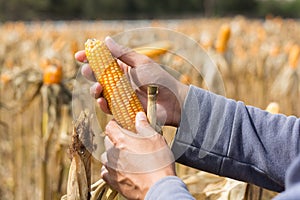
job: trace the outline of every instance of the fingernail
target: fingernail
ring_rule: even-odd
[[[105,39],[105,41],[109,41],[107,40],[114,42],[116,42],[109,36],[108,35]]]
[[[116,45],[116,42],[109,36],[108,35],[105,39],[105,41],[106,45],[110,46],[111,45]]]
[[[144,112],[138,112],[136,115],[136,120],[139,121],[147,121],[147,118]]]
[[[77,58],[79,53],[80,52],[75,52],[74,57]]]

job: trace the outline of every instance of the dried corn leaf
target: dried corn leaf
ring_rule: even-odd
[[[118,198],[118,192],[110,188],[108,184],[102,179],[99,180],[91,186],[92,192],[91,191],[91,196],[90,200],[117,200]]]
[[[91,200],[94,200],[101,199],[101,195],[103,195],[103,191],[104,191],[106,186],[106,182],[102,179],[99,180],[91,186],[92,191],[91,194]]]
[[[72,200],[83,200],[88,199],[89,190],[89,186],[88,186],[86,174],[85,167],[79,155],[78,155],[76,151],[73,155],[73,157],[70,168],[69,173],[67,189],[67,198],[65,199]]]
[[[235,200],[244,199],[247,186],[247,183],[242,182],[226,178],[211,174],[206,172],[201,171],[196,174],[190,175],[183,178],[183,180],[194,197],[198,200],[217,200],[230,199]]]
[[[298,92],[298,91],[294,89],[297,88],[299,83],[298,73],[294,69],[287,67],[286,67],[279,73],[274,82],[271,89],[271,94],[272,94],[277,97],[285,96],[288,95],[293,92]]]
[[[111,189],[110,188],[107,184],[103,179],[101,179],[99,180],[91,186],[91,187],[93,191],[91,193],[91,200],[103,200],[112,199],[112,200],[116,198],[117,196],[117,192]]]
[[[77,200],[77,199],[84,200],[88,200],[90,197],[91,168],[91,151],[93,150],[92,141],[93,137],[93,133],[90,127],[90,120],[91,116],[90,116],[88,111],[83,111],[78,118],[75,123],[73,131],[72,140],[72,144],[70,150],[72,156],[72,160],[71,165],[69,170],[69,174],[67,188],[67,195],[66,199]]]

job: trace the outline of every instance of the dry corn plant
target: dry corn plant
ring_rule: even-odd
[[[35,194],[35,190],[27,189],[29,190],[21,193],[22,187],[25,187],[30,184],[30,179],[37,181],[37,178],[31,169],[38,170],[38,166],[31,166],[27,159],[34,159],[38,157],[38,152],[35,146],[38,138],[40,121],[40,111],[38,107],[41,99],[39,94],[42,84],[41,79],[41,75],[37,70],[23,69],[13,69],[11,74],[6,74],[8,78],[3,82],[1,82],[1,104],[3,103],[4,110],[1,109],[1,121],[3,120],[7,126],[6,137],[1,134],[2,141],[1,144],[6,146],[5,151],[6,155],[2,156],[1,166],[5,166],[6,170],[4,173],[1,169],[1,177],[8,177],[3,181],[10,184],[3,184],[3,188],[7,191],[3,194],[3,198],[8,198],[9,191],[15,195],[10,198],[20,199],[22,196],[25,198],[29,197],[29,193]],[[31,151],[22,148],[32,146]]]
[[[52,199],[54,194],[56,194],[56,200],[61,192],[62,182],[64,177],[62,175],[64,168],[62,165],[63,151],[68,143],[69,139],[68,132],[70,117],[69,113],[70,111],[69,105],[70,101],[70,92],[60,85],[58,84],[49,84],[51,85],[44,84],[41,89],[42,101],[42,127],[41,142],[40,147],[42,151],[41,158],[42,158],[41,167],[41,176],[40,174],[41,182],[41,196],[45,199]],[[53,191],[49,190],[52,181],[55,177],[58,191]],[[54,169],[59,170],[55,172],[56,177],[50,174],[53,173]],[[58,165],[59,167],[53,168]]]
[[[288,63],[285,66],[277,76],[271,89],[272,95],[277,99],[279,99],[283,97],[287,97],[289,98],[284,98],[284,102],[282,102],[282,103],[291,105],[288,110],[285,111],[290,114],[296,115],[296,116],[300,114],[300,109],[298,105],[297,107],[300,91],[299,71],[298,64],[299,66],[300,49],[299,45],[295,44],[290,48],[290,50],[288,59]]]
[[[70,148],[70,151],[72,159],[71,164],[69,171],[67,190],[67,194],[61,198],[64,199],[76,199],[81,200],[86,199],[90,199],[90,195],[91,189],[90,187],[91,183],[91,153],[93,150],[93,132],[90,127],[90,118],[93,117],[89,115],[88,111],[83,111],[75,122],[74,125],[72,137],[72,144]]]
[[[12,159],[13,166],[12,171],[12,182],[15,199],[21,199],[28,198],[34,194],[36,198],[47,199],[57,199],[63,189],[63,175],[65,166],[62,151],[65,142],[60,140],[61,135],[65,139],[68,131],[69,111],[70,93],[66,87],[61,83],[61,73],[58,77],[56,71],[44,71],[44,79],[41,71],[29,68],[20,69],[15,67],[11,69],[9,74],[7,70],[1,77],[5,75],[8,77],[1,86],[1,91],[4,90],[6,95],[0,100],[6,104],[8,117],[14,121],[7,124],[11,137],[11,150],[15,155],[15,159]],[[36,162],[36,164],[30,163],[29,160]],[[35,187],[29,188],[32,184]]]

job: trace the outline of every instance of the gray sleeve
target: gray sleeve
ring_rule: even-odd
[[[300,195],[300,172],[299,174],[300,168],[300,154],[293,162],[289,167],[286,174],[286,181],[285,179],[286,185],[286,190],[278,195],[276,197],[274,200],[280,200],[295,199],[299,199]]]
[[[224,176],[256,184],[271,190],[280,191],[284,190],[284,183],[285,173],[289,165],[299,152],[299,145],[300,141],[299,134],[300,120],[293,116],[288,117],[280,114],[272,114],[254,107],[244,105],[244,103],[235,101],[209,92],[193,86],[191,86],[182,111],[181,121],[172,148],[174,154],[177,162],[205,171]]]
[[[186,200],[194,200],[193,196],[191,195],[187,189],[185,184],[183,183],[181,179],[175,176],[168,176],[164,178],[163,178],[154,184],[149,190],[146,195],[145,200],[165,200],[169,199]]]

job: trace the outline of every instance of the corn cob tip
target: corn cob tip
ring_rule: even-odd
[[[97,46],[102,45],[102,41],[98,40],[94,38],[90,39],[86,39],[88,40],[85,42],[85,49],[87,49],[88,47],[89,51],[93,51],[93,48],[94,50]]]

